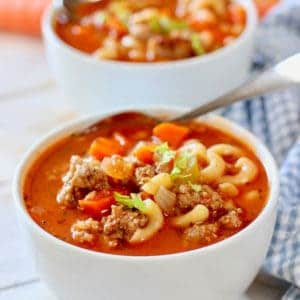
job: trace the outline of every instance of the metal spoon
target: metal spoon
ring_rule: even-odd
[[[171,121],[183,121],[191,119],[207,113],[219,108],[257,96],[260,96],[267,93],[286,88],[293,85],[300,84],[300,53],[288,58],[279,63],[255,77],[247,81],[241,86],[231,92],[199,106],[191,111],[170,120]]]

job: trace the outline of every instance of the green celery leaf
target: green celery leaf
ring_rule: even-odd
[[[186,172],[187,171],[188,163],[190,159],[192,156],[188,151],[181,153],[176,157],[173,168],[170,175],[171,175],[172,180],[181,179],[185,179],[190,177],[193,175]]]
[[[175,20],[170,18],[167,16],[163,16],[159,17],[155,17],[150,20],[149,23],[151,30],[152,31],[156,33],[163,34],[168,34],[170,31],[175,30],[180,30],[185,29],[187,28],[187,24],[183,21],[179,20]]]
[[[170,149],[167,142],[166,142],[159,145],[155,148],[155,152],[160,158],[160,162],[163,163],[167,163],[171,161],[171,160],[175,158],[176,152]]]
[[[114,193],[114,197],[117,203],[122,204],[125,206],[127,206],[129,208],[135,208],[142,212],[145,212],[146,208],[145,204],[144,203],[138,194],[131,193],[130,196],[119,194],[121,193],[115,192]]]
[[[197,55],[199,56],[204,54],[205,52],[203,46],[202,46],[200,38],[198,34],[197,33],[193,33],[191,36],[191,42],[192,48]]]
[[[158,17],[154,17],[149,20],[149,25],[152,32],[156,33],[161,34],[165,33],[163,29],[160,24],[159,19]]]

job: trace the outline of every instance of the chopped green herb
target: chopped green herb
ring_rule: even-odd
[[[117,203],[122,204],[125,206],[127,206],[129,208],[135,208],[142,212],[145,212],[146,208],[145,204],[144,203],[138,194],[131,193],[130,196],[119,194],[121,193],[115,192],[114,195],[114,197]]]
[[[171,160],[175,158],[176,152],[170,149],[167,142],[166,142],[159,145],[155,148],[155,152],[160,158],[160,162],[163,163],[167,163],[171,161]]]
[[[193,51],[199,56],[204,54],[205,52],[203,46],[202,46],[200,38],[198,34],[197,33],[193,33],[191,36],[191,43]]]
[[[154,17],[149,20],[149,25],[152,32],[157,33],[163,33],[163,30],[160,24],[159,19],[160,18]]]
[[[202,191],[202,186],[199,184],[194,184],[189,181],[189,184],[192,189],[196,192],[197,192],[197,193]]]
[[[176,165],[180,168],[182,169],[187,168],[188,162],[191,157],[192,156],[190,152],[184,151],[186,152],[184,152],[179,155],[177,160],[176,161]]]
[[[149,23],[151,30],[152,31],[156,33],[163,34],[168,34],[170,31],[175,30],[180,30],[185,29],[187,28],[187,24],[183,21],[177,20],[173,20],[170,18],[166,16],[161,16],[163,17],[155,17],[150,20]]]
[[[184,153],[180,153],[175,160],[174,165],[174,166],[171,172],[171,176],[172,180],[188,178],[192,176],[192,174],[187,173],[187,171],[188,163],[191,157],[191,154],[188,152],[182,152]]]
[[[171,175],[171,179],[173,180],[182,179],[180,180],[185,179],[191,178],[192,174],[182,174],[182,170],[178,169],[180,168],[174,167],[170,175]]]
[[[200,172],[197,157],[193,154],[190,152],[186,151],[181,153],[176,157],[174,164],[174,166],[171,172],[171,176],[172,180],[177,180],[177,179],[185,181],[187,181],[187,179],[192,182],[196,182],[199,180]]]

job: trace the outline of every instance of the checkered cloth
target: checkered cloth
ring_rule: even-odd
[[[280,176],[281,184],[280,203],[274,236],[264,266],[265,270],[275,276],[291,283],[291,287],[284,296],[283,300],[291,300],[300,299],[300,88],[293,88],[280,93],[264,96],[231,106],[223,111],[223,115],[239,123],[251,131],[263,141],[271,150],[280,167]],[[256,43],[257,47],[253,65],[253,72],[261,71],[288,56],[300,51],[300,0],[285,0],[280,6],[276,7],[266,19],[259,30]]]

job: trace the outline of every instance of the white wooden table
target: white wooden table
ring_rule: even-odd
[[[34,266],[32,255],[23,238],[17,223],[10,191],[10,187],[14,169],[20,157],[27,147],[38,137],[59,123],[72,119],[76,116],[65,100],[61,92],[54,84],[48,70],[43,53],[43,48],[40,40],[5,34],[0,34],[0,171],[0,232],[1,236],[0,251],[0,300],[53,300],[54,298],[40,280]],[[257,279],[248,292],[248,298],[254,300],[275,300],[280,298],[286,287],[280,283],[269,278],[262,281]]]

